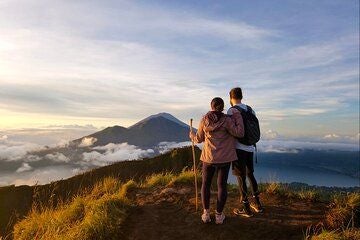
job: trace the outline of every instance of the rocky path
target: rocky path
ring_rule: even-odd
[[[202,224],[200,220],[201,211],[195,212],[193,201],[193,193],[190,188],[178,188],[159,189],[146,193],[139,194],[133,193],[133,199],[138,203],[130,211],[129,216],[119,231],[123,239],[132,240],[149,240],[154,239],[159,240],[172,239],[176,240],[193,239],[211,240],[218,239],[232,239],[236,240],[247,239],[282,239],[286,240],[295,239],[304,239],[304,237],[307,226],[317,224],[322,218],[326,209],[326,205],[322,203],[311,203],[293,199],[286,199],[273,195],[262,195],[263,203],[266,210],[263,214],[257,214],[251,218],[244,218],[238,217],[232,214],[232,209],[238,206],[237,193],[230,193],[225,211],[227,218],[223,225],[207,224]],[[214,209],[216,195],[212,195],[212,209]]]

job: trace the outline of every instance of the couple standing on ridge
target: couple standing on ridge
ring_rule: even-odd
[[[232,164],[232,172],[237,178],[239,186],[241,208],[237,208],[232,211],[238,216],[251,217],[252,215],[251,207],[257,213],[264,212],[260,202],[257,182],[254,176],[254,169],[253,160],[256,144],[260,137],[260,131],[258,121],[253,110],[248,106],[242,103],[242,89],[237,87],[230,90],[230,102],[232,107],[228,110],[227,114],[223,114],[224,106],[224,100],[218,97],[214,98],[211,102],[211,109],[201,120],[197,133],[190,132],[189,137],[196,143],[204,142],[200,159],[202,162],[202,180],[201,197],[203,208],[202,221],[205,223],[211,222],[210,213],[210,189],[213,176],[217,173],[217,186],[218,190],[215,217],[216,224],[222,224],[225,219],[225,215],[223,211],[227,198],[227,183],[230,167]],[[249,202],[247,195],[247,190],[246,177],[248,177],[250,182],[253,196],[253,201]]]

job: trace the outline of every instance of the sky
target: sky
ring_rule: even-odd
[[[239,86],[243,88],[244,102],[252,106],[259,118],[264,132],[278,136],[359,141],[359,0],[305,1],[130,1],[32,0],[0,0],[0,136],[16,135],[24,131],[28,141],[38,141],[42,143],[52,134],[65,134],[65,139],[76,138],[107,126],[117,125],[128,126],[152,114],[160,112],[169,112],[186,123],[191,117],[198,121],[209,108],[210,99],[217,96],[223,97],[228,108],[228,93],[231,88]]]

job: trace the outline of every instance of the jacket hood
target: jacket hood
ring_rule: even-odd
[[[222,112],[210,111],[204,116],[204,130],[208,132],[211,131],[213,131],[217,129],[223,125],[225,121],[226,116]]]

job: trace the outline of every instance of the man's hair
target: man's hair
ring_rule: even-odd
[[[242,89],[240,87],[236,87],[236,88],[231,89],[230,93],[229,91],[230,98],[235,99],[237,99],[242,100],[243,96],[242,93]]]
[[[214,97],[216,98],[212,99],[211,103],[211,107],[213,111],[217,111],[222,112],[224,109],[224,103],[223,99],[219,97]]]

